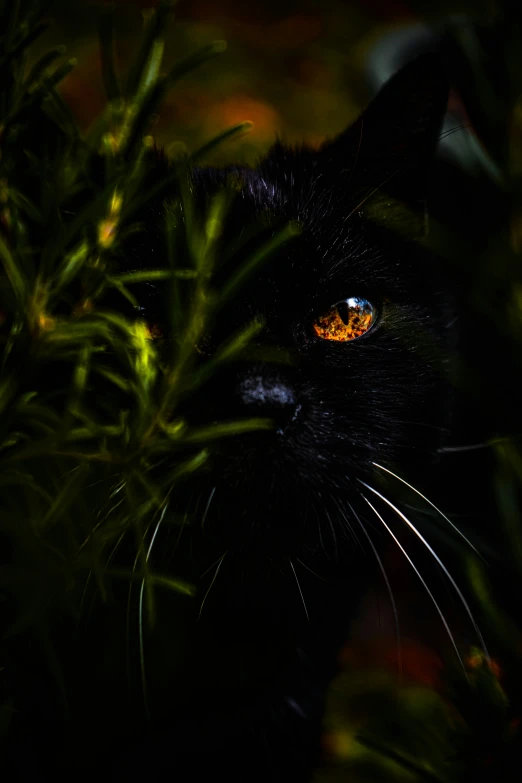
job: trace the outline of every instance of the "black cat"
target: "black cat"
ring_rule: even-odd
[[[154,549],[176,575],[199,581],[196,601],[169,595],[160,597],[159,628],[145,642],[145,664],[151,725],[141,729],[128,709],[124,665],[124,614],[120,605],[99,619],[104,629],[78,644],[86,665],[85,685],[75,703],[78,714],[94,715],[98,743],[107,745],[104,758],[90,759],[88,749],[76,748],[77,774],[141,774],[148,780],[200,781],[214,777],[231,781],[307,781],[321,761],[321,722],[325,692],[337,668],[337,656],[366,589],[382,577],[379,555],[393,536],[410,543],[426,535],[408,527],[413,517],[400,502],[401,477],[437,499],[436,462],[452,428],[453,389],[450,377],[456,344],[455,307],[439,262],[425,241],[425,203],[449,86],[436,56],[426,55],[411,63],[389,81],[355,124],[317,151],[276,144],[257,168],[195,169],[191,185],[197,207],[202,213],[212,195],[233,178],[237,189],[221,239],[224,248],[238,240],[237,262],[289,220],[298,222],[302,231],[262,265],[223,309],[212,332],[198,345],[202,363],[211,359],[221,341],[259,317],[265,326],[243,357],[220,367],[201,391],[185,400],[183,413],[190,424],[254,417],[273,419],[274,428],[218,441],[209,466],[185,491],[192,522],[176,541],[168,536]],[[162,202],[145,217],[146,231],[133,237],[122,259],[127,268],[157,267],[165,252],[160,229],[166,207]],[[162,293],[149,287],[140,298],[146,319],[164,326],[168,320]],[[169,167],[159,158],[150,178],[164,177]],[[243,241],[260,221],[264,235]],[[216,288],[230,272],[217,266]],[[104,656],[96,646],[104,634],[108,644]],[[124,739],[135,730],[131,745]],[[95,710],[104,701],[103,715]]]
[[[436,56],[418,58],[391,79],[355,124],[317,151],[276,144],[257,168],[195,169],[191,186],[201,211],[215,192],[232,178],[240,184],[221,239],[225,247],[261,219],[268,237],[285,221],[298,221],[303,231],[256,272],[219,317],[216,327],[200,348],[204,360],[211,357],[222,339],[261,316],[265,325],[257,343],[272,351],[270,361],[246,357],[219,369],[209,384],[184,407],[187,420],[198,423],[252,416],[273,418],[275,429],[221,441],[214,455],[211,473],[197,480],[195,525],[182,537],[171,566],[188,577],[207,571],[199,583],[199,598],[182,622],[174,610],[175,627],[167,634],[165,615],[160,636],[180,633],[182,643],[154,641],[147,656],[151,672],[162,670],[161,681],[150,686],[149,697],[164,729],[143,748],[143,762],[150,775],[169,769],[183,780],[202,780],[211,773],[232,780],[309,780],[320,759],[320,727],[324,694],[336,667],[336,657],[365,590],[380,576],[378,555],[387,536],[405,526],[380,482],[388,469],[426,488],[451,427],[453,391],[448,375],[456,342],[455,308],[439,263],[422,241],[425,224],[424,206],[449,86]],[[156,264],[162,249],[156,245],[150,254],[155,228],[149,221],[149,230],[128,250],[126,264]],[[160,299],[152,294],[145,306],[145,317],[161,323]]]

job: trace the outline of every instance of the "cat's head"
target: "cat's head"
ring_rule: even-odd
[[[223,365],[199,396],[187,402],[186,417],[200,423],[249,417],[272,417],[275,429],[222,440],[215,450],[208,487],[215,490],[216,529],[228,531],[226,547],[253,535],[257,543],[276,540],[278,546],[292,548],[296,538],[328,538],[328,509],[349,517],[349,505],[360,505],[358,480],[368,480],[375,470],[374,463],[398,467],[407,478],[415,469],[430,470],[448,423],[451,392],[445,373],[453,340],[452,305],[433,254],[418,240],[424,226],[423,201],[447,100],[448,86],[437,57],[423,56],[392,78],[352,126],[319,149],[291,149],[278,142],[257,168],[197,169],[193,175],[193,193],[200,208],[232,176],[240,186],[228,214],[222,243],[242,243],[257,220],[263,224],[265,238],[287,221],[298,221],[302,231],[261,265],[228,303],[201,349],[204,361],[211,358],[218,345],[236,330],[261,317],[265,326],[243,358]],[[263,346],[271,351],[269,359],[261,359]],[[255,245],[247,242],[241,259]],[[151,304],[146,317],[156,317]],[[223,281],[232,270],[223,268]]]

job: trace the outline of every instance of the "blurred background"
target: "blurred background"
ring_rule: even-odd
[[[428,3],[416,0],[268,0],[246,3],[241,0],[180,0],[168,34],[164,62],[164,69],[214,39],[225,39],[229,45],[224,55],[186,76],[168,96],[153,133],[160,145],[185,145],[190,152],[219,130],[246,119],[255,123],[251,134],[219,150],[219,160],[232,157],[235,162],[252,162],[280,135],[289,142],[317,145],[327,136],[336,134],[354,119],[382,81],[398,66],[397,55],[412,37],[418,41],[427,35],[426,24],[433,30],[449,18],[469,14],[486,25],[495,11],[493,3],[479,0]],[[53,25],[31,50],[34,59],[51,46],[66,43],[69,54],[78,58],[78,64],[61,88],[81,127],[86,128],[106,103],[100,72],[96,27],[101,3],[96,0],[54,0],[49,15]],[[120,69],[124,69],[135,51],[147,9],[154,6],[153,0],[117,0],[116,29],[115,33]]]

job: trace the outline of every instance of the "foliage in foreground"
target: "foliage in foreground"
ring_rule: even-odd
[[[8,660],[11,642],[25,635],[38,640],[36,655],[45,655],[58,685],[64,688],[47,621],[62,611],[79,618],[88,583],[93,580],[103,600],[108,598],[108,580],[125,578],[142,586],[147,623],[155,626],[155,591],[159,587],[192,596],[194,586],[153,568],[151,553],[154,536],[161,523],[178,526],[185,522],[170,506],[179,484],[204,465],[217,439],[272,425],[263,419],[221,422],[203,427],[190,427],[179,412],[181,402],[206,382],[220,362],[232,360],[262,327],[257,321],[229,339],[202,369],[196,348],[224,299],[233,293],[247,272],[296,231],[284,229],[241,268],[230,275],[219,292],[212,289],[216,244],[234,188],[224,189],[209,206],[207,215],[195,215],[187,180],[189,168],[221,142],[249,129],[246,122],[226,130],[191,156],[172,161],[169,173],[158,183],[147,174],[159,154],[148,131],[164,95],[181,77],[225,51],[224,41],[214,41],[166,73],[162,73],[163,33],[174,4],[165,1],[147,15],[141,47],[125,78],[116,72],[112,36],[112,10],[102,11],[99,29],[102,73],[109,102],[85,137],[81,135],[58,89],[75,64],[59,46],[26,69],[27,48],[45,28],[39,2],[1,5],[0,74],[0,325],[1,356],[0,395],[0,530],[2,545],[0,584],[5,594],[5,655]],[[128,238],[143,230],[149,205],[165,203],[161,229],[167,257],[161,269],[131,269],[125,254]],[[144,318],[136,290],[154,290],[161,285],[168,289],[170,322],[160,327]],[[124,540],[134,542],[134,569],[111,568],[112,559]],[[16,706],[7,699],[3,712],[5,725]]]

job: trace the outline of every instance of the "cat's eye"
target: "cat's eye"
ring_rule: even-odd
[[[355,339],[366,333],[375,323],[377,316],[376,308],[366,299],[361,297],[353,297],[339,301],[318,317],[313,320],[313,327],[316,335],[325,340],[341,342],[347,342]]]

